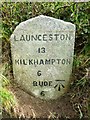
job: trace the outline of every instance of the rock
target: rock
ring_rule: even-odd
[[[56,99],[62,95],[66,92],[70,82],[70,76],[72,72],[73,55],[74,51],[75,33],[75,25],[69,22],[67,22],[54,18],[46,16],[40,15],[40,16],[33,18],[30,19],[19,24],[16,28],[11,36],[10,41],[11,39],[11,47],[12,59],[13,67],[14,81],[23,88],[26,92],[31,93],[37,97],[47,100],[52,99]]]

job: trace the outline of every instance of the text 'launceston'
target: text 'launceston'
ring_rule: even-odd
[[[25,35],[21,35],[17,38],[18,37],[14,35],[14,40],[17,41],[24,41],[22,42],[27,41],[58,41],[71,40],[71,34],[62,33],[58,34],[57,33],[55,34],[40,34],[34,35],[30,34],[32,35],[29,34]]]

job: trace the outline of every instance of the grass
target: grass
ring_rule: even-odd
[[[6,111],[11,115],[12,115],[12,111],[11,110],[15,108],[13,107],[17,104],[16,99],[14,95],[8,88],[8,87],[10,84],[10,80],[8,80],[5,76],[1,74],[0,77],[0,81],[2,84],[2,86],[0,88],[0,93],[1,103],[1,107],[2,111]]]

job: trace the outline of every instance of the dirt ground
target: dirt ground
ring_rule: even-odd
[[[73,119],[81,118],[85,118],[89,119],[90,118],[89,114],[90,116],[90,111],[88,111],[88,106],[89,100],[88,102],[89,98],[88,100],[89,97],[90,89],[87,85],[88,88],[82,90],[84,91],[80,91],[77,87],[76,90],[72,88],[71,87],[69,91],[68,89],[68,92],[61,97],[56,100],[53,100],[45,101],[35,97],[25,92],[21,89],[15,86],[15,85],[10,87],[11,90],[14,94],[17,100],[18,104],[14,109],[14,117],[19,118],[54,118],[52,119],[61,118],[66,118],[70,119],[75,118]]]

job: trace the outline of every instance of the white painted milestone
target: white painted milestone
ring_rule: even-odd
[[[11,50],[12,56],[13,70],[14,78],[15,82],[19,85],[27,92],[34,95],[39,98],[48,100],[51,99],[56,99],[62,95],[66,92],[70,82],[70,76],[72,72],[72,67],[74,50],[75,34],[75,25],[69,22],[62,21],[62,20],[42,15],[39,16],[34,18],[32,18],[19,24],[16,28],[11,36],[10,41],[11,39]]]

